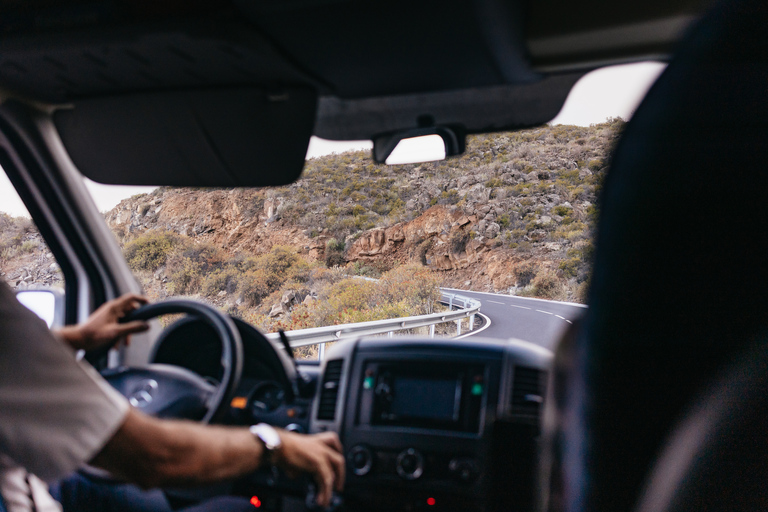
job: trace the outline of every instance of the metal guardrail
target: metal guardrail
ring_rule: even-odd
[[[457,326],[457,336],[461,335],[461,321],[469,317],[469,329],[473,329],[475,316],[480,308],[480,302],[471,298],[452,293],[442,292],[440,302],[449,306],[448,311],[424,315],[366,322],[354,323],[290,331],[285,332],[292,347],[301,347],[319,344],[319,358],[322,362],[324,355],[325,343],[342,340],[347,338],[367,335],[382,334],[392,335],[399,330],[430,326],[430,336],[434,338],[435,330],[435,325],[454,321]],[[279,342],[279,333],[270,333],[265,336],[274,341]],[[460,308],[454,311],[454,307]]]

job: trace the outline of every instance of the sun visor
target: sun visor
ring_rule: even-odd
[[[55,111],[53,119],[65,147],[78,169],[91,180],[105,184],[231,187],[236,186],[254,187],[284,185],[293,182],[300,176],[314,123],[317,103],[316,91],[306,88],[288,88],[272,91],[249,87],[145,93],[77,100],[70,107]]]

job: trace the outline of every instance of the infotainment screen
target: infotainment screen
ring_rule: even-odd
[[[485,366],[452,362],[391,362],[376,361],[365,364],[358,415],[358,421],[363,424],[476,432],[480,424],[480,414],[484,392]]]
[[[392,391],[393,399],[390,410],[392,416],[402,418],[419,418],[442,421],[457,421],[459,416],[461,400],[461,380],[456,378],[450,379],[434,379],[399,376],[394,380],[394,387]]]

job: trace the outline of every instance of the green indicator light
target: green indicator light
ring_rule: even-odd
[[[472,395],[478,396],[483,394],[483,388],[482,384],[476,383],[472,386],[472,387],[471,391]]]
[[[364,380],[363,385],[364,389],[371,389],[373,386],[374,381],[373,377],[366,377]]]

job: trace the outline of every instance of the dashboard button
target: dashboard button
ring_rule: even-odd
[[[348,453],[348,463],[354,474],[358,476],[365,476],[371,471],[373,463],[373,457],[370,449],[362,445],[355,445]]]
[[[401,478],[408,480],[416,480],[422,476],[424,469],[424,458],[419,452],[412,448],[401,451],[397,458],[396,471]]]
[[[480,472],[478,463],[474,459],[466,457],[462,457],[458,458],[453,458],[449,463],[449,471],[455,479],[461,482],[470,482],[477,478]]]

